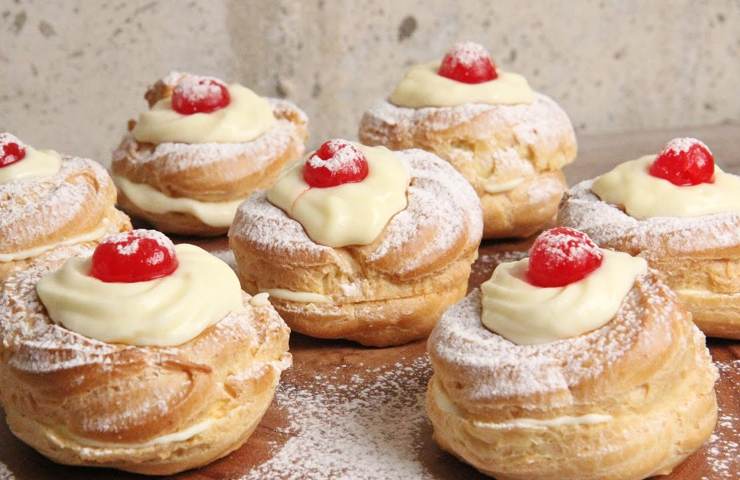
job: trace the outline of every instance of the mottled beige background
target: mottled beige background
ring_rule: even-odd
[[[740,118],[740,0],[566,1],[481,0],[251,1],[224,0],[168,1],[124,1],[80,0],[52,1],[0,0],[0,130],[11,130],[32,144],[85,155],[106,162],[128,119],[145,106],[142,96],[146,85],[174,68],[239,80],[263,94],[285,96],[296,101],[311,115],[313,143],[328,135],[353,136],[362,111],[376,99],[386,95],[409,64],[440,56],[452,41],[471,38],[488,45],[499,65],[526,75],[534,87],[555,97],[568,111],[581,134],[739,122]]]

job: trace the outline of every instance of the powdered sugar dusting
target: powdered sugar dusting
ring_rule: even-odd
[[[497,144],[497,149],[502,150],[509,146],[515,146],[522,152],[529,152],[528,158],[537,171],[559,168],[573,159],[563,157],[560,165],[553,164],[553,152],[559,151],[564,141],[575,143],[573,129],[567,114],[549,97],[535,92],[535,100],[532,104],[497,105],[470,103],[452,107],[428,107],[416,109],[395,106],[387,101],[377,103],[363,115],[360,128],[360,138],[365,144],[392,146],[396,148],[409,148],[417,143],[418,136],[449,131],[474,121],[476,128],[466,128],[463,140],[468,142],[492,143],[491,132],[514,132],[509,144]]]
[[[699,140],[695,138],[687,137],[679,137],[671,140],[664,146],[663,152],[669,151],[676,155],[686,152],[688,152],[691,147],[695,145],[699,145],[711,153],[709,149],[704,143]]]
[[[287,216],[284,212],[270,203],[266,197],[266,192],[262,191],[254,194],[239,206],[229,234],[230,237],[235,235],[245,238],[261,250],[279,255],[285,252],[302,252],[314,256],[330,255],[336,257],[331,248],[314,243],[308,236],[300,223]]]
[[[642,321],[648,308],[658,323],[668,324],[674,317],[675,295],[662,285],[644,276],[637,279],[636,287],[629,292],[615,318],[601,328],[584,335],[539,345],[517,345],[484,328],[481,323],[481,294],[478,288],[444,314],[429,340],[429,348],[433,358],[453,369],[464,369],[469,380],[457,393],[465,402],[477,402],[520,395],[527,396],[568,391],[571,386],[577,385],[586,379],[595,377],[621,358],[632,346],[642,331]],[[551,401],[554,408],[560,402],[571,402],[573,397],[567,394]],[[694,335],[703,336],[694,327]]]
[[[138,229],[131,232],[124,232],[106,237],[101,243],[108,244],[115,244],[116,252],[121,255],[126,256],[136,255],[139,251],[142,239],[148,239],[154,241],[160,246],[168,251],[171,256],[175,256],[175,250],[173,242],[167,236],[160,232],[155,230]]]
[[[171,87],[176,86],[180,80],[182,78],[188,75],[187,73],[176,71],[171,71],[160,80],[164,85]]]
[[[182,357],[182,350],[178,347],[159,348],[128,346],[103,342],[78,334],[52,322],[36,292],[36,286],[41,277],[59,267],[66,258],[60,256],[57,260],[49,259],[43,264],[21,272],[9,278],[0,294],[0,338],[4,357],[10,366],[21,372],[37,374],[51,373],[83,367],[96,366],[106,371],[129,363],[146,362],[155,365],[161,365]],[[286,325],[273,310],[267,317],[263,325],[257,326],[253,312],[249,311],[230,313],[215,325],[209,335],[218,338],[232,338],[237,335],[257,341],[266,334],[257,329],[265,327],[265,331],[284,329]],[[167,399],[153,396],[150,403],[141,404],[149,411],[167,408]],[[103,416],[88,421],[113,423],[118,421],[125,422],[126,418],[112,418]],[[92,253],[90,248],[80,248],[75,249],[80,256]],[[123,413],[130,418],[138,414],[134,410]],[[197,343],[187,348],[200,349],[197,338],[192,341]],[[68,250],[67,256],[75,254]],[[90,424],[95,430],[99,427]]]
[[[201,144],[167,143],[158,144],[151,149],[139,149],[139,145],[131,134],[127,135],[120,146],[113,152],[113,162],[127,160],[135,164],[156,163],[163,173],[171,174],[215,164],[235,157],[246,158],[250,159],[250,172],[256,172],[264,169],[275,157],[276,152],[282,152],[291,144],[294,128],[290,122],[283,120],[278,120],[269,130],[251,142],[241,143],[207,143]]]
[[[723,403],[723,396],[719,395],[719,414],[716,428],[706,447],[706,459],[709,469],[709,475],[704,475],[700,480],[736,480],[740,467],[740,417],[732,410],[731,406],[725,410]],[[736,386],[729,399],[732,402],[737,402],[736,396],[738,392],[737,387],[740,383],[740,360],[736,359],[728,362],[714,362],[720,374],[732,386]]]
[[[107,208],[101,204],[95,206],[90,203],[107,201],[112,182],[106,171],[97,163],[86,159],[63,156],[61,168],[55,176],[40,178],[24,178],[0,184],[0,252],[8,253],[32,246],[41,239],[51,237],[84,211],[91,212],[93,208]],[[91,177],[88,182],[79,180],[88,178],[83,172]]]
[[[470,41],[456,43],[445,56],[451,58],[451,67],[455,68],[458,64],[465,67],[469,67],[474,65],[482,60],[490,59],[490,55],[487,49],[480,44]]]
[[[655,217],[642,220],[635,219],[616,207],[600,200],[591,190],[592,180],[587,180],[576,185],[567,193],[561,205],[558,221],[559,225],[565,225],[587,233],[601,247],[613,248],[618,245],[633,255],[643,252],[647,255],[656,255],[694,252],[695,251],[733,247],[740,244],[740,213],[724,213],[695,217]]]
[[[227,88],[222,80],[212,77],[188,74],[180,76],[175,87],[175,91],[191,101],[197,101],[213,97],[217,97],[221,95],[222,90]]]
[[[279,432],[290,437],[286,444],[269,460],[255,468],[239,480],[278,478],[289,480],[350,479],[356,480],[387,479],[430,479],[436,477],[418,461],[428,427],[424,407],[424,394],[431,371],[426,355],[410,360],[404,360],[388,366],[371,369],[349,376],[346,371],[348,365],[341,365],[328,372],[317,375],[310,384],[301,387],[284,381],[278,388],[276,398],[278,407],[285,410],[290,424],[288,428]]]
[[[371,261],[380,259],[391,252],[397,251],[415,240],[420,231],[431,229],[436,231],[434,238],[414,253],[414,258],[404,264],[400,269],[400,274],[412,270],[430,257],[445,251],[463,236],[467,235],[471,242],[478,243],[482,233],[482,214],[478,197],[468,182],[450,165],[435,155],[418,149],[397,152],[407,160],[410,169],[412,181],[408,191],[408,207],[400,212],[389,222],[382,240],[377,247],[368,257]]]
[[[306,162],[313,168],[325,168],[333,173],[344,171],[350,173],[358,173],[360,169],[358,159],[364,159],[362,152],[349,141],[340,139],[334,139],[327,142],[329,151],[334,152],[330,158],[325,160],[318,156],[315,151]]]
[[[479,200],[472,188],[448,163],[425,151],[415,149],[395,152],[409,167],[412,180],[408,192],[408,207],[395,215],[388,224],[378,245],[366,255],[370,261],[378,261],[387,256],[396,254],[406,246],[418,240],[420,232],[431,229],[437,232],[428,241],[405,257],[403,265],[398,266],[399,273],[408,272],[429,259],[444,252],[466,235],[471,244],[479,242],[482,232],[482,217]],[[334,249],[313,242],[306,233],[301,224],[267,201],[265,193],[261,192],[252,196],[239,208],[230,233],[246,239],[260,250],[276,255],[300,252],[342,264],[340,257]]]
[[[545,255],[539,258],[544,259],[547,266],[552,269],[556,266],[561,266],[566,262],[572,262],[579,265],[587,263],[587,258],[602,258],[603,255],[600,248],[584,233],[564,227],[557,227],[545,231],[538,236],[534,243],[532,250],[541,250]]]
[[[170,175],[189,170],[197,169],[236,158],[249,159],[248,170],[243,173],[246,175],[264,170],[280,154],[290,147],[293,142],[302,143],[303,139],[299,137],[298,129],[294,123],[278,116],[275,123],[264,133],[250,142],[238,143],[209,143],[197,144],[175,143],[163,143],[156,145],[144,146],[138,143],[130,133],[125,136],[121,144],[113,153],[113,163],[127,161],[137,165],[156,163],[156,169],[164,175]],[[268,99],[274,111],[287,110],[298,116],[301,123],[305,124],[307,120],[304,114],[289,102],[276,99]]]
[[[26,145],[22,142],[15,136],[7,132],[0,132],[0,150],[4,149],[6,145],[13,143],[24,149],[26,148]],[[0,155],[2,155],[2,151],[0,151]]]

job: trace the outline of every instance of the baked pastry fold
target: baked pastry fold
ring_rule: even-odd
[[[481,326],[481,293],[476,290],[446,313],[427,341],[434,372],[427,393],[427,409],[434,427],[434,438],[440,446],[478,469],[498,479],[536,480],[543,479],[640,479],[669,472],[709,438],[718,416],[713,386],[717,375],[701,332],[692,324],[690,315],[676,300],[675,295],[650,272],[638,278],[613,319],[603,327],[581,336],[539,345],[516,345]]]
[[[574,131],[566,113],[549,97],[536,93],[533,104],[508,105],[466,104],[454,107],[430,107],[415,109],[396,106],[384,100],[363,114],[358,134],[361,141],[368,145],[384,145],[391,149],[419,148],[432,152],[451,163],[471,184],[480,198],[484,217],[484,238],[526,237],[552,223],[556,217],[558,204],[566,188],[561,169],[575,159],[577,147]]]
[[[264,297],[254,297],[244,294],[244,310],[228,315],[193,339],[177,347],[140,347],[106,343],[82,336],[53,323],[38,298],[36,285],[41,277],[62,264],[58,261],[18,273],[9,279],[0,300],[0,381],[3,385],[0,396],[11,432],[53,461],[63,464],[108,467],[146,474],[167,475],[204,465],[226,455],[243,444],[255,428],[271,402],[280,374],[291,362],[288,346],[289,330]]]
[[[253,192],[270,186],[284,166],[300,157],[304,150],[304,142],[307,136],[307,118],[304,112],[287,100],[268,99],[275,121],[266,131],[251,141],[239,143],[207,143],[191,144],[170,142],[155,144],[137,141],[131,132],[136,124],[135,120],[129,123],[129,131],[113,154],[111,167],[114,177],[121,177],[135,184],[148,186],[169,198],[193,200],[213,204],[224,204],[243,200]],[[119,204],[127,212],[150,223],[162,231],[177,234],[207,236],[220,235],[228,232],[228,226],[211,225],[189,211],[173,211],[157,212],[141,207],[120,191]],[[178,77],[174,76],[158,82],[145,94],[150,106],[171,95]]]
[[[127,216],[115,208],[116,188],[106,171],[97,163],[87,159],[61,155],[61,166],[58,172],[52,176],[17,180],[0,184],[0,283],[14,271],[25,269],[51,255],[57,257],[74,245],[80,243],[92,246],[99,239],[109,234],[129,230],[131,226]]]
[[[301,224],[270,203],[264,193],[255,194],[240,207],[229,235],[238,266],[238,274],[244,289],[249,293],[268,292],[272,303],[293,330],[320,338],[346,338],[366,345],[379,346],[402,344],[427,335],[445,309],[465,294],[471,265],[476,257],[482,229],[478,199],[468,184],[449,165],[432,154],[419,150],[393,152],[409,166],[411,181],[406,209],[393,216],[378,238],[368,245],[333,248],[318,244],[309,238]]]
[[[664,279],[692,313],[694,322],[708,335],[720,337],[740,339],[740,248],[740,213],[724,213],[692,217],[656,217],[640,220],[630,216],[618,206],[609,204],[598,198],[591,190],[592,179],[577,184],[566,195],[561,204],[558,223],[578,229],[586,233],[602,247],[623,251],[644,257],[652,267],[660,271]]]

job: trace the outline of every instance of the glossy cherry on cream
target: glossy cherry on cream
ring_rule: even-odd
[[[712,183],[714,179],[714,168],[715,164],[713,155],[706,145],[697,139],[686,137],[682,138],[675,138],[668,142],[664,148],[651,165],[649,170],[650,175],[667,180],[678,186],[689,186],[704,183]]]
[[[136,230],[110,236],[97,246],[92,257],[91,276],[104,282],[113,283],[129,283],[149,281],[172,274],[178,267],[178,263],[173,242],[160,232],[149,230]]]
[[[482,46],[473,42],[463,42],[455,45],[445,56],[439,68],[437,73],[441,76],[464,83],[475,84],[495,80],[498,76],[495,66],[488,51]]]
[[[356,146],[346,140],[334,139],[326,142],[308,158],[303,168],[303,178],[310,187],[319,188],[327,188],[349,183],[360,182],[366,178],[369,173],[367,158]]]
[[[26,150],[21,141],[14,136],[8,133],[2,133],[0,136],[0,168],[11,165],[24,159],[26,155]]]
[[[217,79],[192,75],[188,75],[181,79],[177,84],[173,90],[172,97],[172,108],[177,112],[184,115],[188,115],[198,113],[210,113],[222,109],[229,105],[231,100],[228,88],[224,83]]]
[[[580,280],[601,266],[603,259],[603,254],[599,248],[585,233],[566,227],[558,227],[547,230],[540,234],[534,242],[529,253],[529,267],[526,274],[528,282],[539,287],[562,287]]]

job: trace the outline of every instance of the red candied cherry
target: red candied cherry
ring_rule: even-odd
[[[187,75],[180,80],[173,90],[172,97],[172,108],[177,112],[184,115],[188,115],[196,113],[210,113],[221,109],[229,105],[231,100],[228,88],[222,81],[214,78],[191,75]]]
[[[470,84],[475,84],[495,80],[498,76],[495,65],[492,60],[488,51],[482,45],[472,42],[463,42],[455,45],[445,56],[438,70],[438,75],[457,81]]]
[[[649,168],[649,173],[653,176],[667,180],[678,186],[688,186],[703,183],[712,183],[714,179],[714,158],[711,152],[705,144],[694,138],[683,137],[685,138],[675,138],[668,142]]]
[[[529,265],[527,273],[527,280],[532,284],[539,287],[561,287],[582,279],[602,265],[603,255],[599,248],[585,233],[566,227],[557,227],[542,232],[533,243],[529,253]]]
[[[22,142],[12,134],[6,133],[0,133],[0,168],[8,166],[24,159],[26,155],[26,149]]]
[[[310,155],[303,168],[303,178],[310,187],[321,188],[333,187],[347,183],[355,183],[360,182],[366,178],[369,172],[367,158],[358,148],[346,140],[338,139],[333,139],[322,144],[319,149]]]
[[[129,283],[148,281],[167,276],[174,272],[178,267],[178,263],[173,242],[162,233],[156,231],[139,229],[110,236],[97,246],[92,257],[92,264],[90,275],[104,282]]]

